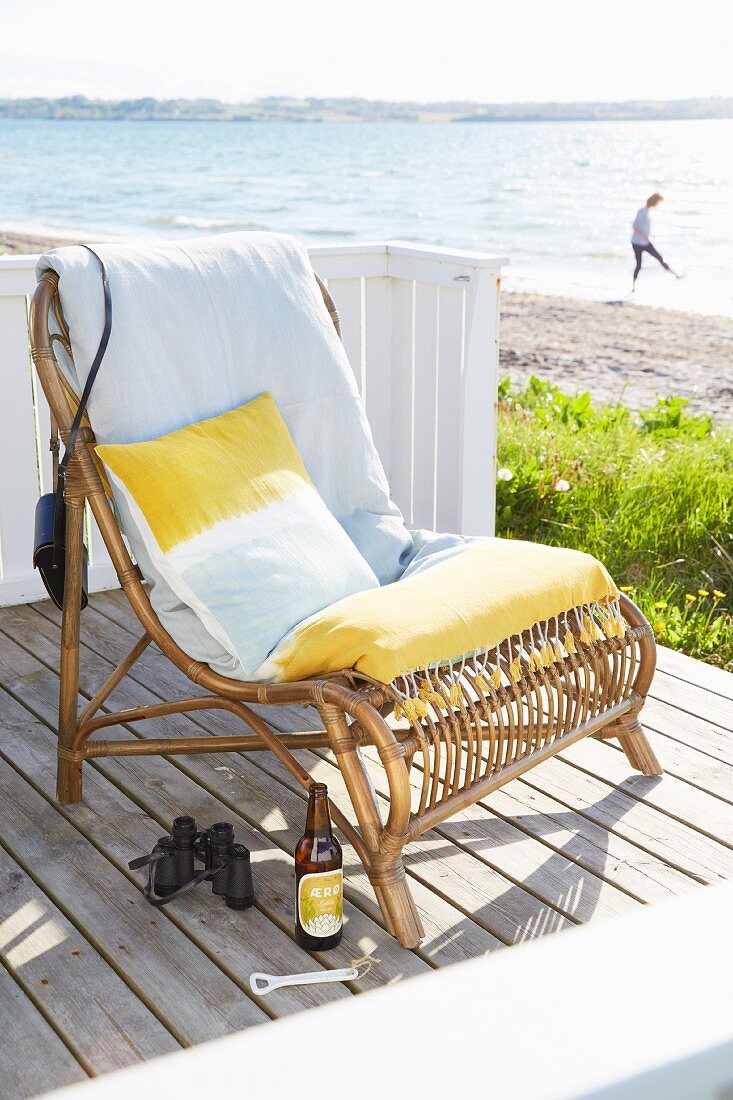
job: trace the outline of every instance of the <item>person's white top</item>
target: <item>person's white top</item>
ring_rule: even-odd
[[[632,244],[643,245],[650,243],[648,239],[651,235],[651,220],[649,207],[645,205],[637,212],[634,220],[631,241]]]

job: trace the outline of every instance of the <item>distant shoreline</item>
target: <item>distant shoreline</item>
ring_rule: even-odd
[[[202,117],[108,117],[92,118],[84,116],[70,116],[62,117],[46,116],[10,117],[0,115],[0,122],[53,122],[57,123],[78,122],[96,123],[101,122],[156,124],[200,122],[223,125],[232,123],[257,125],[268,124],[328,125],[349,124],[369,125],[400,124],[408,125],[412,124],[429,125],[438,123],[451,124],[494,124],[498,125],[540,123],[626,123],[696,121],[724,121],[733,119],[733,114],[724,116],[707,115],[691,116],[610,116],[601,118],[589,116],[564,117],[536,116],[508,117],[461,117],[445,119],[424,119],[404,118],[384,119],[370,118],[334,119],[277,117],[271,118],[251,118],[229,117],[221,119]]]
[[[733,421],[733,318],[708,316],[640,305],[632,302],[607,303],[510,290],[502,296],[500,352],[500,373],[523,383],[533,374],[556,383],[566,392],[591,391],[597,403],[620,401],[634,409],[653,407],[658,395],[676,395],[691,398],[691,409],[710,413],[720,422]],[[35,253],[92,238],[87,233],[76,238],[44,236],[0,229],[0,240],[9,254]]]
[[[439,122],[454,124],[500,124],[545,122],[550,123],[627,122],[724,121],[733,119],[733,112],[729,115],[655,115],[635,116],[612,115],[601,117],[586,115],[556,117],[552,116],[530,115],[513,117],[507,116],[471,116],[442,119],[414,118],[321,118],[317,117],[295,118],[285,117],[249,118],[233,116],[222,118],[192,116],[188,117],[130,117],[126,116],[90,117],[84,115],[59,117],[51,115],[25,116],[9,116],[0,114],[0,122],[87,122],[91,123],[102,122],[174,123],[201,122],[217,124],[246,123],[256,125],[282,123],[325,125],[349,123],[381,125],[387,123],[394,123],[430,125]]]
[[[193,121],[220,122],[312,122],[316,123],[399,122],[442,123],[652,121],[707,121],[733,118],[733,97],[698,97],[693,99],[664,101],[640,100],[617,102],[546,102],[487,104],[464,101],[426,103],[370,100],[360,98],[298,99],[276,96],[245,103],[225,103],[219,100],[159,100],[149,97],[127,100],[95,100],[77,95],[56,99],[41,97],[0,99],[0,120],[37,121]]]

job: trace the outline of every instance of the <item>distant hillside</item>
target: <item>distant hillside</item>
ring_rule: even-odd
[[[0,119],[169,121],[186,120],[226,122],[230,121],[365,122],[405,121],[436,122],[576,121],[595,120],[721,119],[733,117],[733,98],[712,97],[673,101],[642,100],[614,103],[538,103],[480,104],[460,101],[439,103],[373,101],[359,98],[335,99],[268,97],[248,103],[232,104],[212,99],[187,99],[161,100],[150,98],[111,101],[88,99],[82,95],[56,99],[35,98],[17,99],[0,99]]]

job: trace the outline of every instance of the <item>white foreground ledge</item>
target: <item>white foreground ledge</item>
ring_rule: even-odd
[[[666,1100],[724,1100],[733,1082],[733,884],[698,889],[684,898],[553,936],[381,990],[312,1010],[52,1094],[60,1100],[127,1100],[131,1097],[184,1100],[212,1095],[279,1099],[316,1091],[318,1081],[329,1096],[340,1093],[352,1100],[491,1097],[497,1100],[633,1100],[650,1097]]]

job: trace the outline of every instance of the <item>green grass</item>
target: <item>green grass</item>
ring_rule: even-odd
[[[733,427],[715,426],[707,415],[692,415],[681,398],[661,398],[654,409],[635,415],[621,405],[594,408],[589,393],[570,398],[552,385],[532,377],[524,390],[511,390],[508,378],[500,386],[499,423],[499,479],[497,483],[497,534],[566,546],[590,552],[606,564],[620,587],[639,605],[651,622],[660,643],[733,671]]]

